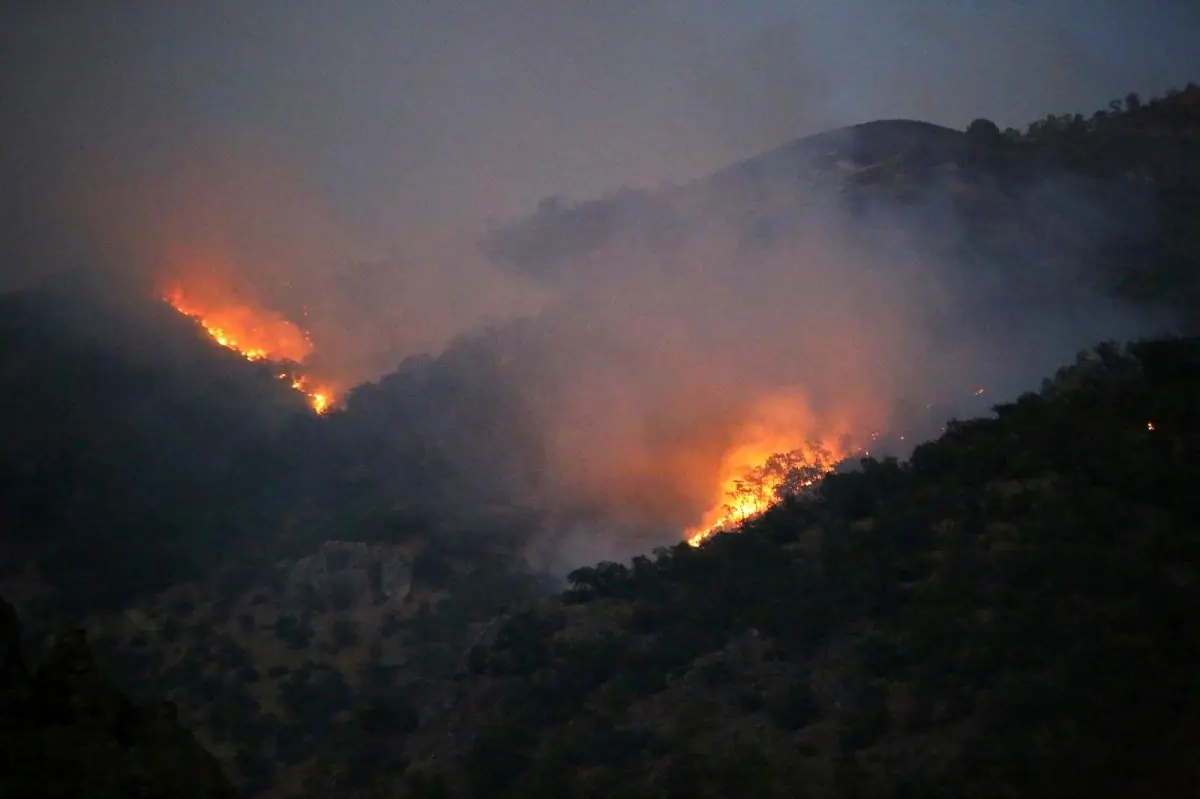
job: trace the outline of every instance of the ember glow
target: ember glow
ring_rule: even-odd
[[[252,361],[301,362],[313,352],[313,343],[301,329],[278,313],[244,304],[200,303],[177,287],[163,294],[163,299],[179,313],[195,319],[214,341]],[[279,379],[289,381],[292,388],[305,395],[314,411],[319,414],[327,412],[335,402],[333,389],[329,385],[314,383],[305,375],[285,371],[278,374]]]

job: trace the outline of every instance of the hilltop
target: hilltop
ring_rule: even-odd
[[[731,216],[748,240],[770,238],[772,229],[817,202],[814,197],[835,196],[834,207],[857,218],[866,237],[880,209],[902,213],[908,226],[925,234],[934,256],[956,264],[964,280],[990,281],[997,274],[1028,285],[1028,301],[1045,302],[1087,284],[1144,307],[1174,315],[1190,330],[1199,324],[1200,274],[1196,266],[1200,245],[1191,222],[1200,208],[1200,89],[1193,85],[1144,102],[1134,95],[1088,117],[1078,114],[1050,115],[1029,125],[1027,131],[1002,130],[986,119],[976,120],[965,132],[913,120],[879,120],[810,136],[726,168],[707,178],[661,192],[622,190],[609,197],[577,203],[550,197],[529,219],[494,232],[489,241],[493,257],[515,269],[545,277],[571,271],[620,233],[658,242],[685,228],[696,207]]]

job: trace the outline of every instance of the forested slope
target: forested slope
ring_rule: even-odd
[[[996,418],[954,423],[941,439],[918,447],[909,463],[865,461],[862,472],[829,476],[812,495],[776,507],[735,534],[719,535],[699,550],[681,545],[632,562],[578,569],[562,598],[511,615],[490,645],[474,649],[455,710],[410,737],[409,796],[538,796],[1127,796],[1139,781],[1163,777],[1162,747],[1193,717],[1199,642],[1192,621],[1200,607],[1200,339],[1166,339],[1101,347],[1047,381],[1042,390],[996,408]]]

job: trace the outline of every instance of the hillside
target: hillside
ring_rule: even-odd
[[[22,631],[13,608],[0,598],[0,795],[36,799],[56,797],[143,797],[147,799],[229,799],[236,794],[216,761],[176,720],[176,708],[169,703],[137,704],[118,692],[100,675],[82,631],[62,632],[35,672],[28,669],[21,647]]]
[[[448,696],[437,684],[461,667],[468,647],[488,628],[498,608],[549,593],[550,585],[498,553],[451,554],[445,547],[418,539],[398,545],[329,541],[305,557],[268,564],[230,566],[206,580],[182,583],[118,612],[93,615],[86,625],[98,662],[134,695],[159,697],[174,703],[179,717],[251,795],[274,788],[290,796],[306,789],[305,778],[314,768],[314,758],[331,750],[354,753],[369,745],[362,730],[407,731]]]
[[[489,568],[476,549],[451,550],[420,537],[395,545],[330,542],[309,556],[258,569],[232,568],[88,623],[101,662],[136,694],[166,697],[243,786],[263,795],[511,796],[725,796],[748,783],[762,796],[857,795],[948,796],[1130,796],[1143,779],[1186,780],[1185,761],[1162,754],[1190,745],[1196,643],[1186,621],[1197,608],[1197,394],[1200,390],[1200,339],[1167,339],[1100,348],[988,419],[955,423],[939,440],[919,447],[909,462],[867,461],[862,471],[828,477],[817,490],[697,549],[681,544],[632,561],[577,570],[563,595],[534,601],[549,588],[495,553]]]
[[[77,618],[82,611],[115,606],[220,564],[225,546],[271,517],[272,507],[261,498],[279,487],[283,476],[270,460],[285,432],[305,422],[304,409],[263,364],[252,364],[213,344],[193,323],[127,285],[118,290],[72,281],[68,285],[37,288],[0,297],[0,437],[6,442],[0,457],[0,578],[31,570],[59,591],[45,610]]]
[[[1159,779],[1191,784],[1182,753],[1197,739],[1192,690],[1196,641],[1186,622],[1196,609],[1198,340],[1144,339],[1124,350],[1105,345],[988,419],[957,423],[906,461],[870,460],[696,550],[681,543],[631,561],[579,569],[565,585],[529,565],[543,533],[563,518],[602,538],[610,521],[594,498],[555,497],[537,423],[554,396],[530,376],[566,374],[562,330],[540,317],[473,333],[347,393],[337,411],[317,417],[274,371],[214,344],[195,323],[145,294],[67,284],[0,297],[0,592],[22,611],[32,653],[64,622],[87,629],[98,668],[137,701],[166,699],[247,796],[977,796],[1131,796]],[[831,200],[869,241],[879,212],[913,226],[968,291],[956,313],[1015,331],[1028,311],[1095,287],[1128,300],[1156,326],[1194,331],[1200,300],[1200,243],[1191,220],[1200,209],[1200,89],[1082,117],[1050,117],[1019,133],[976,122],[967,133],[907,120],[880,121],[810,137],[675,190],[624,193],[578,205],[549,200],[525,223],[494,234],[491,255],[511,268],[564,281],[595,265],[585,255],[615,236],[644,236],[658,244],[712,218],[727,220],[750,247],[771,237],[818,195]],[[940,429],[943,405],[929,405],[907,432]],[[653,495],[674,475],[665,457],[650,470]]]
[[[720,535],[698,550],[682,544],[623,565],[610,563],[575,571],[563,596],[511,614],[488,645],[474,647],[450,711],[395,742],[414,763],[405,779],[390,782],[397,796],[923,796],[1135,796],[1151,780],[1178,777],[1188,763],[1160,761],[1177,729],[1194,730],[1198,643],[1190,621],[1199,606],[1200,511],[1194,487],[1200,483],[1200,339],[1102,346],[1048,380],[1042,390],[996,408],[996,418],[956,423],[939,440],[918,447],[909,462],[867,460],[862,472],[828,477],[812,495],[777,507],[736,534]]]

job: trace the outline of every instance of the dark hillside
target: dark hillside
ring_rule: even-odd
[[[149,299],[96,294],[86,290],[70,292],[34,290],[0,297],[0,475],[1,557],[10,569],[31,558],[48,581],[65,589],[62,610],[96,609],[172,583],[219,561],[230,542],[264,522],[248,504],[261,486],[270,485],[270,471],[262,468],[264,452],[277,435],[305,413],[303,404],[274,377],[271,366],[251,363],[213,344],[193,323]]]
[[[288,365],[250,361],[213,343],[197,324],[144,294],[70,284],[0,295],[0,578],[24,571],[54,592],[46,611],[50,617],[108,610],[247,558],[261,565],[305,555],[328,539],[400,541],[436,533],[442,546],[476,551],[485,537],[519,546],[519,533],[537,520],[520,505],[538,468],[533,432],[519,389],[499,376],[498,336],[481,336],[456,344],[441,359],[411,358],[379,382],[356,387],[340,410],[318,418],[276,373]]]
[[[28,799],[62,799],[66,797],[124,797],[132,799],[230,799],[237,795],[215,759],[176,720],[177,709],[169,703],[136,704],[117,691],[100,675],[83,632],[71,631],[59,635],[44,661],[34,670],[29,669],[20,648],[21,630],[14,610],[0,597],[0,796]]]
[[[682,544],[628,564],[578,569],[562,599],[511,615],[490,646],[473,651],[456,708],[410,737],[407,753],[426,769],[409,775],[407,795],[416,796],[832,796],[1133,796],[1134,787],[1164,779],[1161,746],[1175,747],[1194,721],[1200,642],[1190,621],[1200,609],[1200,414],[1200,339],[1168,339],[1097,348],[1032,393],[997,408],[995,418],[954,423],[940,440],[918,447],[910,462],[866,461],[862,472],[828,477],[812,496],[777,507],[736,534],[718,536],[698,551]]]

